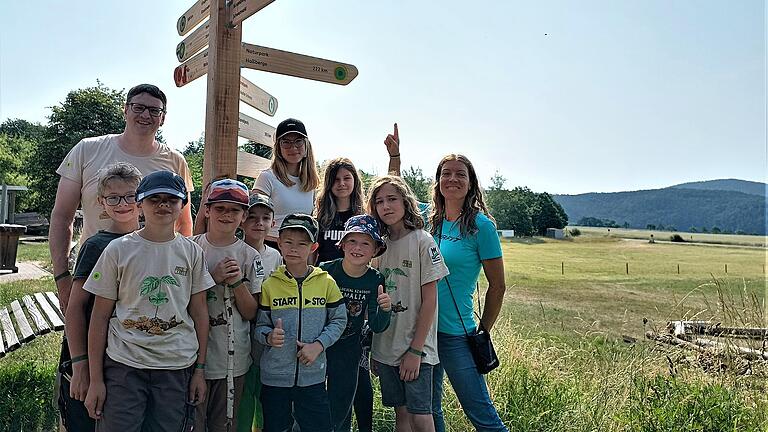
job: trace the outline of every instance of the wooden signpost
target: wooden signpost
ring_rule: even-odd
[[[239,113],[239,128],[238,135],[242,137],[266,146],[273,147],[274,140],[275,128],[254,118],[242,113]]]
[[[184,35],[210,15],[210,0],[197,0],[194,5],[183,14],[177,21],[177,31],[180,36]]]
[[[240,136],[264,145],[273,146],[275,128],[239,111],[239,100],[269,116],[274,116],[278,106],[276,98],[241,76],[241,67],[347,86],[359,73],[355,65],[250,44],[242,43],[242,22],[275,1],[273,0],[198,0],[178,20],[176,25],[179,36],[189,35],[176,46],[176,57],[181,64],[173,70],[176,86],[181,87],[207,74],[207,89],[203,181],[206,185],[211,178],[222,176],[233,178],[238,174],[253,177],[269,166],[269,160],[237,150],[237,138]]]
[[[254,108],[270,116],[274,116],[278,106],[278,103],[276,98],[242,76],[240,78],[240,100]]]
[[[344,85],[349,84],[359,73],[354,65],[289,52],[255,45],[243,43],[241,63],[242,67],[330,83]]]
[[[176,54],[179,62],[184,62],[198,52],[208,45],[209,34],[210,26],[208,20],[202,25],[200,26],[193,32],[177,45]]]
[[[241,23],[246,19],[273,2],[275,0],[233,0],[232,11],[232,25],[235,26]]]

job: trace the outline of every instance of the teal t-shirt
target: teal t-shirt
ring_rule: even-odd
[[[454,335],[464,335],[464,330],[456,309],[451,298],[448,282],[461,314],[466,329],[469,333],[477,327],[473,315],[473,295],[482,265],[483,260],[498,258],[502,256],[501,246],[494,223],[482,213],[478,213],[475,220],[479,230],[475,233],[465,236],[461,235],[458,223],[450,222],[444,219],[442,225],[442,231],[434,235],[435,240],[439,245],[441,254],[449,270],[450,274],[438,282],[437,291],[439,304],[438,315],[438,332]]]
[[[347,325],[340,338],[344,339],[352,336],[361,337],[365,316],[367,310],[369,326],[374,333],[381,333],[389,327],[391,312],[381,311],[377,303],[378,289],[379,285],[385,286],[385,280],[378,270],[371,268],[363,275],[357,278],[347,275],[342,266],[343,257],[335,260],[321,263],[320,268],[328,272],[333,278],[338,286],[346,304],[347,312]]]

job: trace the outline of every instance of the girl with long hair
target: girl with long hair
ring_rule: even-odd
[[[274,217],[275,223],[268,234],[264,244],[277,249],[278,228],[287,214],[297,213],[312,214],[314,199],[314,192],[319,183],[319,176],[317,172],[312,146],[304,124],[296,119],[289,118],[283,121],[277,126],[271,167],[261,173],[255,182],[252,192],[264,194],[271,199],[274,205]]]

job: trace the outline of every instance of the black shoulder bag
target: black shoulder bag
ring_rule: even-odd
[[[480,315],[478,315],[479,324],[476,332],[473,336],[468,333],[454,296],[447,276],[444,278],[464,331],[477,369],[480,374],[486,374],[498,367],[500,363],[492,343],[490,333],[484,328],[480,319]],[[478,294],[478,308],[482,314],[481,304],[479,296],[479,282],[475,286]],[[441,226],[438,238],[438,248],[440,247],[442,236],[442,224]]]

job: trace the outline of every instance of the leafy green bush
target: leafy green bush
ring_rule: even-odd
[[[719,384],[708,384],[684,382],[673,377],[656,376],[651,378],[641,377],[634,377],[628,409],[623,412],[629,431],[645,432],[680,431],[758,431],[758,413],[747,405],[735,392]]]
[[[565,430],[572,419],[578,396],[574,387],[563,381],[554,379],[544,371],[533,371],[523,364],[514,364],[504,370],[507,387],[504,397],[507,400],[497,400],[497,406],[504,405],[500,413],[505,424],[515,431],[544,431]]]
[[[57,418],[57,410],[52,401],[55,376],[55,366],[38,366],[34,364],[14,364],[0,369],[0,430],[7,431],[49,431],[56,430]]]
[[[685,241],[681,235],[677,234],[674,234],[670,236],[670,241],[675,242],[685,242]]]
[[[573,237],[577,237],[581,235],[582,234],[580,230],[577,228],[573,228],[568,230],[571,236]]]

